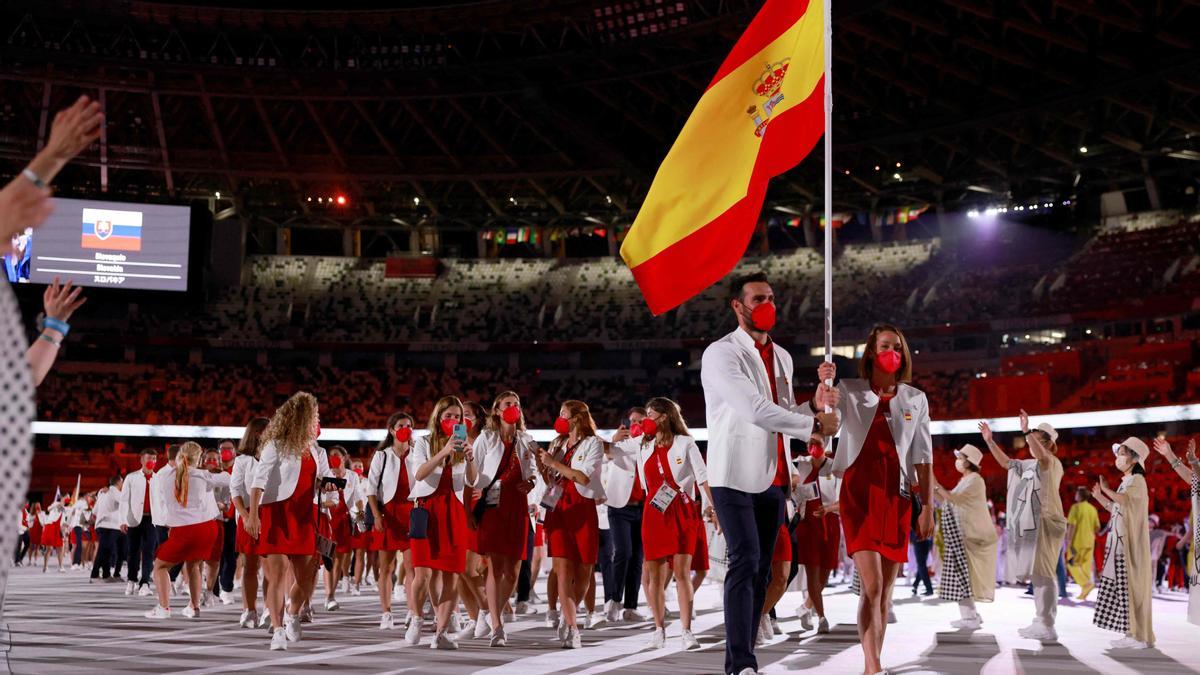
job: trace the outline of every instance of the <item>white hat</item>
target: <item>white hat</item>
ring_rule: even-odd
[[[955,456],[966,460],[978,467],[981,465],[981,461],[983,456],[982,451],[972,444],[967,444],[958,450],[954,451]]]
[[[1052,442],[1056,442],[1059,435],[1051,424],[1043,422],[1035,428],[1047,434],[1050,438]]]
[[[1138,458],[1138,463],[1144,464],[1150,453],[1148,446],[1141,440],[1135,437],[1128,437],[1121,445],[1137,454]]]

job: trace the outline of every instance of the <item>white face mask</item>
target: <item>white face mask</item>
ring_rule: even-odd
[[[1132,468],[1133,461],[1123,453],[1116,458],[1116,466],[1120,471],[1125,472]]]

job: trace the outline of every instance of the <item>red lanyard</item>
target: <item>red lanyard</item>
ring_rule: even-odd
[[[662,480],[678,493],[683,499],[683,503],[688,503],[689,497],[684,493],[676,482],[672,473],[664,469],[658,447],[654,451],[654,458],[658,466]],[[667,448],[663,448],[661,455],[667,453]]]

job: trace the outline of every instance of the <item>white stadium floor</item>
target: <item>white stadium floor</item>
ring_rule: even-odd
[[[545,607],[510,628],[509,648],[490,650],[483,640],[464,642],[456,653],[428,649],[428,631],[420,647],[402,646],[400,629],[383,636],[377,629],[378,607],[374,595],[340,598],[341,612],[318,611],[315,623],[305,626],[304,639],[285,652],[269,652],[266,630],[237,629],[238,605],[205,609],[198,620],[177,617],[156,623],[140,617],[152,604],[149,598],[124,597],[121,584],[89,584],[84,572],[55,573],[24,567],[13,570],[6,602],[2,665],[14,673],[164,673],[293,672],[431,673],[645,673],[654,675],[720,673],[724,662],[720,586],[708,582],[699,593],[700,614],[695,629],[703,649],[685,654],[679,649],[677,623],[668,627],[668,648],[648,651],[648,624],[622,624],[583,631],[584,649],[568,652],[555,647],[553,631],[543,624]],[[895,608],[899,622],[889,627],[883,662],[895,673],[1088,673],[1157,675],[1200,672],[1200,627],[1186,623],[1187,598],[1181,593],[1164,593],[1155,597],[1156,649],[1141,651],[1110,651],[1107,643],[1118,636],[1091,626],[1092,604],[1063,601],[1058,611],[1060,643],[1044,645],[1018,637],[1016,631],[1031,621],[1033,601],[1018,588],[999,588],[996,603],[981,606],[985,628],[973,634],[956,631],[948,623],[959,616],[955,605],[931,598],[913,599],[906,588],[897,588]],[[861,673],[861,654],[853,622],[856,600],[844,583],[828,591],[827,614],[834,628],[830,634],[796,636],[801,627],[793,615],[801,594],[789,593],[780,604],[783,629],[789,631],[758,650],[763,673]]]

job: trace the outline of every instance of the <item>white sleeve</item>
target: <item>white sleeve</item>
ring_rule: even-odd
[[[932,445],[929,414],[927,398],[923,392],[920,398],[921,404],[917,414],[917,426],[909,452],[912,465],[932,464]]]
[[[589,487],[593,487],[603,492],[602,486],[600,483],[600,468],[604,457],[602,441],[597,437],[592,436],[585,444],[592,446],[585,454],[579,468],[580,471],[586,474],[589,478]]]
[[[760,392],[757,387],[741,369],[732,345],[718,342],[711,345],[706,349],[702,358],[701,379],[706,398],[715,394],[735,411],[740,418],[768,431],[780,433],[807,441],[812,433],[813,418],[800,412],[782,407]]]
[[[385,458],[384,453],[392,451],[389,449],[383,449],[374,453],[371,459],[368,474],[365,480],[365,485],[362,489],[365,501],[367,497],[374,496],[378,499],[383,499],[377,492],[380,481],[383,468],[383,462]]]
[[[239,455],[235,460],[230,479],[229,489],[231,494],[231,499],[236,496],[240,496],[248,493],[245,482],[245,467],[248,462],[243,459],[245,456]]]
[[[697,484],[708,483],[708,477],[706,465],[697,445],[693,439],[688,439],[687,455]],[[701,494],[704,494],[702,489]]]
[[[469,486],[476,489],[483,489],[492,482],[493,476],[485,473],[485,468],[488,464],[488,456],[493,453],[503,452],[503,443],[495,432],[485,431],[474,442],[474,453],[477,469],[475,482]],[[499,470],[499,463],[494,470]]]
[[[251,489],[256,489],[265,490],[271,475],[278,472],[281,458],[277,450],[274,441],[266,443],[262,448],[259,461],[255,468],[255,471],[250,486]]]

